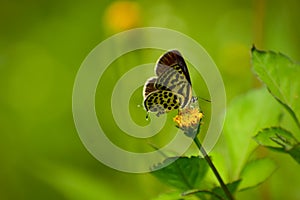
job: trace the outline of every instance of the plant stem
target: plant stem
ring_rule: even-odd
[[[212,170],[221,186],[225,194],[229,200],[234,200],[233,196],[232,195],[225,184],[216,168],[212,162],[210,158],[200,142],[196,136],[194,139],[194,141],[195,143],[202,154],[209,165],[209,166]]]

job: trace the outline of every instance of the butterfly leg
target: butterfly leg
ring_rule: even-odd
[[[147,112],[146,115],[146,119],[148,122],[149,118],[149,112]]]

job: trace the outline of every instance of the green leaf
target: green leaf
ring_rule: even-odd
[[[231,194],[234,194],[236,192],[241,181],[242,180],[239,180],[235,181],[231,183],[226,184],[227,187]],[[213,189],[212,192],[218,195],[219,196],[220,196],[224,199],[228,199],[221,187],[217,187]],[[218,200],[218,198],[217,198],[213,196],[212,195],[212,200]]]
[[[280,127],[273,127],[269,128],[266,128],[258,132],[258,133],[254,138],[254,139],[257,143],[266,147],[267,147],[279,150],[286,151],[291,150],[294,145],[298,144],[298,142],[294,136],[288,131]]]
[[[162,168],[151,173],[163,182],[181,190],[187,190],[196,188],[203,179],[208,169],[208,166],[206,162],[203,158],[193,156],[191,157],[177,157],[167,158],[163,163],[158,165],[154,167],[154,171],[157,168]],[[173,163],[163,168],[161,166],[173,161]]]
[[[280,127],[272,127],[270,128],[266,128],[260,131],[254,138],[257,142],[257,143],[266,147],[270,149],[276,150],[290,154],[300,165],[300,144],[294,136],[288,131]]]
[[[216,187],[211,190],[212,191],[208,190],[196,189],[187,191],[183,193],[183,196],[187,196],[193,194],[207,194],[211,196],[210,200],[211,199],[214,200],[227,199],[227,198],[224,192],[221,187]],[[242,180],[238,180],[231,183],[226,184],[231,194],[235,193],[241,181]]]
[[[280,53],[276,53],[271,51],[266,52],[264,51],[260,51],[252,47],[252,62],[254,70],[258,76],[267,86],[269,90],[276,100],[284,106],[291,115],[295,121],[298,127],[300,128],[299,118],[300,116],[300,101],[299,97],[300,91],[300,65],[295,63],[286,56]]]
[[[299,165],[300,163],[300,145],[298,142],[298,144],[293,147],[293,148],[288,151],[288,152],[298,163]]]
[[[157,197],[151,200],[199,200],[199,198],[198,198],[193,195],[186,196],[182,195],[182,193],[178,191],[174,191],[166,193],[160,195]]]
[[[208,199],[208,195],[210,197],[214,197],[219,200],[223,200],[223,197],[209,190],[199,189],[192,189],[194,190],[189,190],[181,194],[184,196],[190,196],[195,194],[196,195],[201,199]]]
[[[277,167],[273,160],[272,160],[268,158],[264,158],[262,159],[254,160],[247,163],[243,169],[241,173],[240,178],[242,179],[241,183],[239,187],[239,190],[244,190],[255,187],[262,183],[263,182],[269,177],[270,177]]]
[[[229,105],[226,116],[226,120],[224,126],[224,130],[223,134],[228,147],[229,154],[230,160],[228,160],[229,165],[231,173],[230,176],[237,179],[243,167],[247,161],[249,156],[257,146],[257,143],[252,139],[255,134],[263,127],[268,127],[276,125],[282,115],[282,111],[283,109],[276,101],[267,91],[265,88],[260,88],[262,89],[253,90],[245,94],[238,97],[232,101]]]

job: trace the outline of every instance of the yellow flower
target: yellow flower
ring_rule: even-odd
[[[105,15],[105,22],[108,28],[114,32],[119,32],[128,29],[136,27],[140,24],[140,9],[139,5],[135,2],[129,1],[117,1],[113,3],[107,8]]]
[[[192,137],[196,135],[198,130],[199,125],[203,117],[203,113],[201,111],[200,112],[198,107],[188,107],[178,111],[180,112],[178,114],[178,115],[173,118],[174,122],[176,123],[177,127],[184,131],[184,133],[188,136]]]

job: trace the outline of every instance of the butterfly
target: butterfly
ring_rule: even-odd
[[[147,112],[154,112],[158,116],[159,116],[172,110],[185,108],[190,102],[192,98],[192,88],[191,81],[188,70],[187,66],[182,56],[179,51],[175,50],[171,50],[162,55],[159,59],[155,67],[155,72],[156,76],[148,79],[145,84],[143,89],[144,103],[144,107]]]

